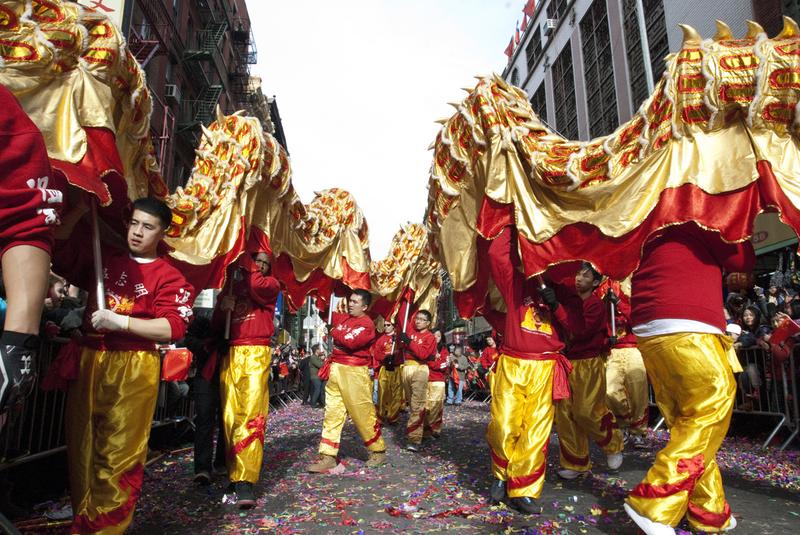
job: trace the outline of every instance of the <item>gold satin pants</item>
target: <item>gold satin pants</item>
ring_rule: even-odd
[[[325,410],[321,442],[319,448],[319,454],[334,456],[338,454],[342,430],[347,416],[349,415],[368,450],[372,452],[384,452],[386,447],[381,435],[381,424],[376,415],[375,407],[372,400],[373,381],[370,377],[367,366],[352,366],[333,362],[331,366],[325,392]]]
[[[406,438],[410,443],[421,444],[423,436],[429,373],[428,366],[413,360],[408,360],[401,367],[402,384],[405,396],[409,406],[409,413],[406,432]]]
[[[589,455],[589,438],[595,441],[606,454],[612,454],[622,452],[624,445],[622,434],[617,427],[613,413],[609,410],[606,404],[605,364],[603,358],[599,357],[571,361],[573,369],[569,376],[571,398],[562,400],[557,404],[555,412],[555,422],[559,438],[560,460],[561,467],[581,472],[590,470],[591,466]]]
[[[647,434],[648,381],[643,360],[640,351],[635,346],[626,348],[612,348],[606,362],[606,401],[609,408],[614,414],[620,427],[627,427],[630,433],[642,436]]]
[[[446,381],[434,381],[428,383],[427,390],[427,397],[425,409],[425,413],[424,434],[439,436],[441,432],[443,421],[443,410],[446,393]]]
[[[732,352],[730,339],[720,335],[693,333],[680,333],[638,339],[638,343],[654,389],[657,404],[670,430],[669,442],[656,456],[654,463],[641,483],[629,494],[627,501],[636,511],[656,522],[676,526],[686,514],[693,530],[709,532],[719,532],[728,527],[730,520],[730,508],[725,499],[721,476],[715,457],[729,427],[734,401],[736,386],[729,360]]]
[[[387,371],[385,367],[381,367],[378,374],[378,398],[377,413],[379,418],[384,422],[391,424],[396,423],[399,417],[403,404],[403,394],[400,368],[393,371]]]
[[[272,350],[269,346],[255,345],[251,346],[230,346],[227,358],[223,359],[220,366],[220,391],[223,425],[226,442],[226,461],[230,482],[246,481],[253,483],[258,481],[262,465],[266,426],[269,404],[269,378]]]
[[[555,360],[525,360],[501,354],[496,364],[491,385],[490,421],[486,433],[492,461],[492,471],[495,478],[507,482],[508,497],[524,497],[539,498],[544,484],[547,454],[554,413],[552,391]]]
[[[81,355],[78,376],[69,386],[65,410],[68,466],[72,506],[74,514],[71,533],[122,534],[130,524],[141,487],[148,450],[147,445],[157,398],[160,376],[160,357],[155,351],[102,351],[84,348]]]

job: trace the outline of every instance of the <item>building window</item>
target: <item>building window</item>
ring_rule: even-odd
[[[589,121],[589,132],[591,138],[608,134],[614,131],[618,122],[617,103],[614,80],[613,62],[606,5],[606,0],[595,0],[580,22],[584,65],[584,71]]]
[[[519,73],[517,68],[512,69],[511,78],[511,84],[515,86],[519,86],[520,79],[519,77]]]
[[[531,106],[533,110],[537,115],[541,121],[546,123],[547,119],[547,114],[546,95],[544,79],[538,89],[534,93],[531,99]]]
[[[577,116],[575,92],[575,82],[573,72],[573,65],[570,46],[568,41],[554,63],[552,67],[556,128],[559,134],[568,139],[573,140],[578,138]]]
[[[569,2],[569,0],[551,0],[547,6],[547,18],[552,19],[558,19],[562,17],[566,11],[567,5]]]
[[[541,55],[542,50],[541,33],[540,29],[538,25],[527,45],[525,50],[528,70],[531,73],[536,62]]]
[[[626,52],[631,90],[632,105],[637,109],[649,95],[644,68],[644,64],[636,8],[636,0],[623,0],[623,11]],[[648,39],[652,70],[655,83],[659,80],[665,68],[664,59],[669,52],[669,45],[664,11],[663,0],[643,0],[644,14]]]

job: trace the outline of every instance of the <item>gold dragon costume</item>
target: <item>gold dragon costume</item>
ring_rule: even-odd
[[[585,142],[569,141],[551,132],[532,112],[525,94],[497,77],[482,77],[443,127],[435,140],[427,219],[436,251],[450,275],[461,316],[468,317],[481,311],[503,310],[488,271],[478,260],[480,239],[495,240],[509,224],[519,231],[513,248],[519,251],[523,273],[530,278],[561,262],[581,260],[591,262],[599,271],[619,281],[627,277],[641,264],[662,254],[657,249],[691,239],[712,245],[745,243],[751,236],[756,215],[764,211],[778,212],[781,220],[797,231],[800,227],[800,151],[797,146],[800,58],[800,28],[788,17],[780,34],[769,39],[757,23],[749,22],[747,35],[737,39],[723,22],[713,39],[705,39],[685,25],[682,49],[667,58],[665,73],[633,118],[609,135]],[[671,439],[627,504],[637,517],[671,528],[686,514],[693,528],[719,532],[733,525],[714,458],[729,421],[732,391],[727,386],[731,370],[723,342],[712,333],[699,333],[704,336],[679,340],[668,335],[641,338],[639,345],[659,402],[673,424]],[[707,348],[705,382],[712,375],[720,388],[704,393],[683,374],[668,380],[669,369],[680,354],[702,355]],[[707,234],[686,239],[661,230],[691,222]],[[717,399],[719,409],[705,418],[681,417]],[[684,244],[686,258],[696,258],[697,246]],[[725,259],[716,259],[717,270],[726,265]],[[651,364],[657,354],[662,366]]]

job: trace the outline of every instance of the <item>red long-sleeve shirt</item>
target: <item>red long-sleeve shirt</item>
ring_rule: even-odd
[[[436,357],[434,361],[429,361],[427,364],[429,368],[429,382],[445,382],[448,371],[448,361],[449,351],[445,348],[443,348],[437,352]]]
[[[243,279],[237,280],[231,277],[228,284],[233,284],[233,290],[232,294],[235,298],[235,305],[231,315],[230,338],[230,345],[235,346],[260,345],[269,345],[274,331],[274,317],[276,301],[280,292],[280,284],[276,278],[269,275],[264,275],[255,268],[251,271],[239,270],[243,275]],[[215,312],[215,323],[224,321],[225,313],[218,307]],[[230,290],[230,286],[226,285],[221,295],[227,295]]]
[[[559,305],[555,312],[555,319],[562,328],[562,333],[567,341],[566,356],[571,360],[576,360],[596,357],[600,355],[607,346],[607,338],[606,334],[607,316],[605,305],[596,295],[590,294],[585,300],[573,293],[559,298]]]
[[[749,241],[733,244],[723,242],[717,234],[705,231],[693,224],[688,223],[662,230],[645,245],[641,264],[632,281],[631,321],[634,326],[661,319],[683,319],[696,321],[713,326],[724,332],[725,328],[722,291],[722,270],[733,272],[749,272],[754,268],[755,257],[752,245]]]
[[[522,358],[563,351],[564,345],[552,323],[552,316],[550,310],[542,301],[538,293],[534,292],[529,296],[525,295],[525,281],[523,275],[514,268],[514,260],[517,256],[516,251],[512,246],[513,231],[510,227],[505,229],[489,244],[488,251],[491,275],[507,306],[503,339],[500,351],[505,354]]]
[[[372,363],[371,367],[376,370],[380,368],[385,357],[391,354],[393,345],[394,335],[390,335],[382,333],[371,346],[370,351],[372,358]]]
[[[425,363],[429,357],[435,355],[437,345],[435,335],[429,331],[418,332],[420,331],[409,332],[410,344],[405,348],[404,355],[406,360],[414,360]]]
[[[499,354],[496,348],[492,347],[486,347],[481,354],[480,361],[481,366],[488,371],[494,363],[498,359]]]
[[[637,347],[636,337],[631,330],[632,326],[630,321],[631,309],[630,297],[621,293],[617,293],[619,300],[615,308],[615,323],[617,342],[614,347],[619,348]],[[610,322],[609,320],[608,335],[612,336]]]
[[[332,319],[334,326],[331,333],[334,343],[332,357],[356,357],[364,360],[363,364],[368,365],[371,358],[370,350],[376,335],[376,331],[373,323],[369,316],[365,315],[358,317],[354,317],[347,314],[334,313]]]

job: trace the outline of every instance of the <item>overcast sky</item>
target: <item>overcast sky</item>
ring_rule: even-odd
[[[522,15],[525,0],[249,0],[248,5],[258,51],[258,63],[252,73],[262,77],[264,94],[276,95],[291,157],[294,185],[304,202],[309,203],[315,191],[336,186],[350,191],[366,215],[369,227],[372,259],[385,257],[392,237],[405,221],[421,222],[427,199],[427,184],[432,153],[427,149],[440,127],[433,122],[454,112],[447,102],[462,99],[465,94],[460,88],[475,85],[474,75],[501,72],[506,62],[504,51]]]

